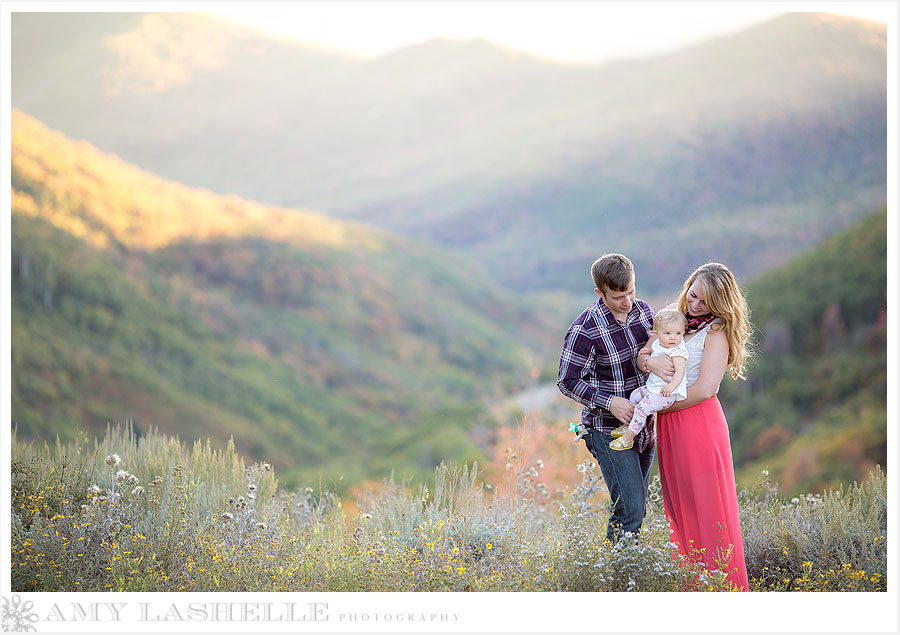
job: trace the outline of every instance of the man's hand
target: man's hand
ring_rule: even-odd
[[[630,401],[622,397],[613,396],[610,405],[610,412],[621,422],[626,425],[630,423],[633,416],[634,406]]]
[[[660,356],[650,358],[647,363],[647,366],[652,373],[664,379],[669,379],[675,374],[675,366],[671,358],[666,355],[658,355]]]

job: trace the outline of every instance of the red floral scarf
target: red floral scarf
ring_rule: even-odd
[[[708,313],[700,316],[693,316],[687,315],[688,321],[687,327],[685,333],[688,334],[694,333],[702,329],[712,322],[716,318],[712,313]]]

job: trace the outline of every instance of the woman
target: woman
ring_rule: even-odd
[[[723,264],[709,263],[697,269],[685,283],[677,304],[671,305],[689,317],[684,339],[689,352],[687,367],[687,398],[660,412],[657,425],[657,450],[665,512],[672,531],[672,538],[679,546],[681,553],[700,560],[710,569],[721,568],[739,590],[749,591],[742,539],[731,448],[727,423],[716,395],[724,372],[729,369],[733,378],[743,378],[743,364],[750,354],[747,345],[750,327],[746,302],[732,274]],[[639,353],[637,361],[639,368],[665,376],[671,375],[671,363],[664,356],[651,359],[649,343]]]

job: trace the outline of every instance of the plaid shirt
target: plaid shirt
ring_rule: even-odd
[[[645,383],[648,376],[637,368],[637,353],[647,343],[653,324],[653,311],[647,303],[636,299],[624,324],[615,318],[601,298],[583,312],[568,329],[562,349],[557,384],[562,393],[584,405],[581,421],[587,427],[594,427],[608,433],[622,424],[609,412],[613,396],[628,398],[632,391]],[[656,445],[656,433],[654,421],[648,417],[647,425],[635,439],[635,448],[641,452]]]

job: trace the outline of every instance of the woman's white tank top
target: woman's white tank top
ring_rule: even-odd
[[[719,320],[715,320],[699,331],[689,340],[684,343],[690,354],[686,365],[686,380],[687,386],[690,386],[698,380],[700,372],[700,368],[705,344],[705,340],[709,329],[713,324],[717,324]],[[721,379],[715,391],[718,392],[721,383]]]

